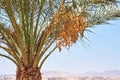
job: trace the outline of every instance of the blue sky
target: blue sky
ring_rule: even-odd
[[[62,52],[60,52],[57,50],[51,55],[45,63],[42,69],[42,71],[60,71],[74,73],[82,73],[90,71],[103,72],[101,71],[112,70],[116,69],[120,70],[120,36],[120,20],[114,20],[116,21],[111,21],[109,22],[113,24],[111,25],[106,25],[108,24],[94,26],[94,28],[89,29],[92,30],[94,33],[95,34],[86,32],[86,37],[91,41],[85,41],[91,46],[89,47],[90,46],[81,45],[81,42],[78,42],[72,46],[69,50],[67,49],[63,49]],[[16,68],[14,64],[8,60],[4,58],[0,57],[0,74],[15,74],[16,70]]]
[[[73,47],[72,46],[69,50],[65,49],[60,53],[56,52],[51,56],[45,64],[43,68],[43,70],[50,70],[61,71],[65,71],[75,73],[81,73],[91,71],[103,72],[102,71],[118,69],[120,70],[120,38],[119,33],[120,35],[120,30],[119,23],[120,25],[120,20],[116,20],[118,21],[112,21],[110,22],[114,25],[104,25],[96,26],[90,30],[94,31],[95,34],[87,33],[87,38],[92,42],[87,41],[87,42],[90,46],[89,48],[87,45],[87,48],[83,47],[80,42],[76,43]]]

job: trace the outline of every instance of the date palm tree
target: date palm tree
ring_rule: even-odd
[[[95,25],[102,24],[111,19],[118,18],[120,17],[120,9],[118,5],[116,4],[119,3],[115,0],[0,0],[0,49],[4,52],[0,53],[0,56],[4,57],[10,60],[17,66],[16,79],[17,80],[42,80],[40,71],[42,66],[46,60],[57,48],[61,51],[63,46],[64,47],[68,47],[68,48],[74,44],[77,40],[85,38],[84,33],[85,31],[89,31],[88,28],[90,28]]]

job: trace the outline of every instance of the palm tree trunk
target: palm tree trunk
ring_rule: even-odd
[[[40,69],[39,68],[35,68],[31,67],[31,68],[26,67],[25,69],[17,69],[16,76],[16,80],[42,80],[41,73],[40,74]]]

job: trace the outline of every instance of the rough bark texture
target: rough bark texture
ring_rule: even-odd
[[[32,68],[19,69],[17,69],[16,78],[16,80],[42,80],[41,73],[40,74],[40,69],[39,68],[35,68],[31,67]]]

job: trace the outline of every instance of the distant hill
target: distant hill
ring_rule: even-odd
[[[81,74],[81,76],[104,76],[102,77],[107,76],[120,76],[120,70],[112,70],[108,71],[105,71],[100,73],[96,72],[89,72]]]
[[[112,70],[110,71],[105,71],[100,73],[94,72],[90,72],[82,74],[78,76],[77,74],[77,76],[73,74],[65,72],[53,71],[43,71],[42,74],[43,80],[120,80],[120,70]],[[15,75],[0,75],[0,80],[15,80]]]
[[[67,72],[54,71],[44,71],[43,73],[42,71],[42,76],[45,77],[61,77],[70,78],[79,77],[75,75]]]

